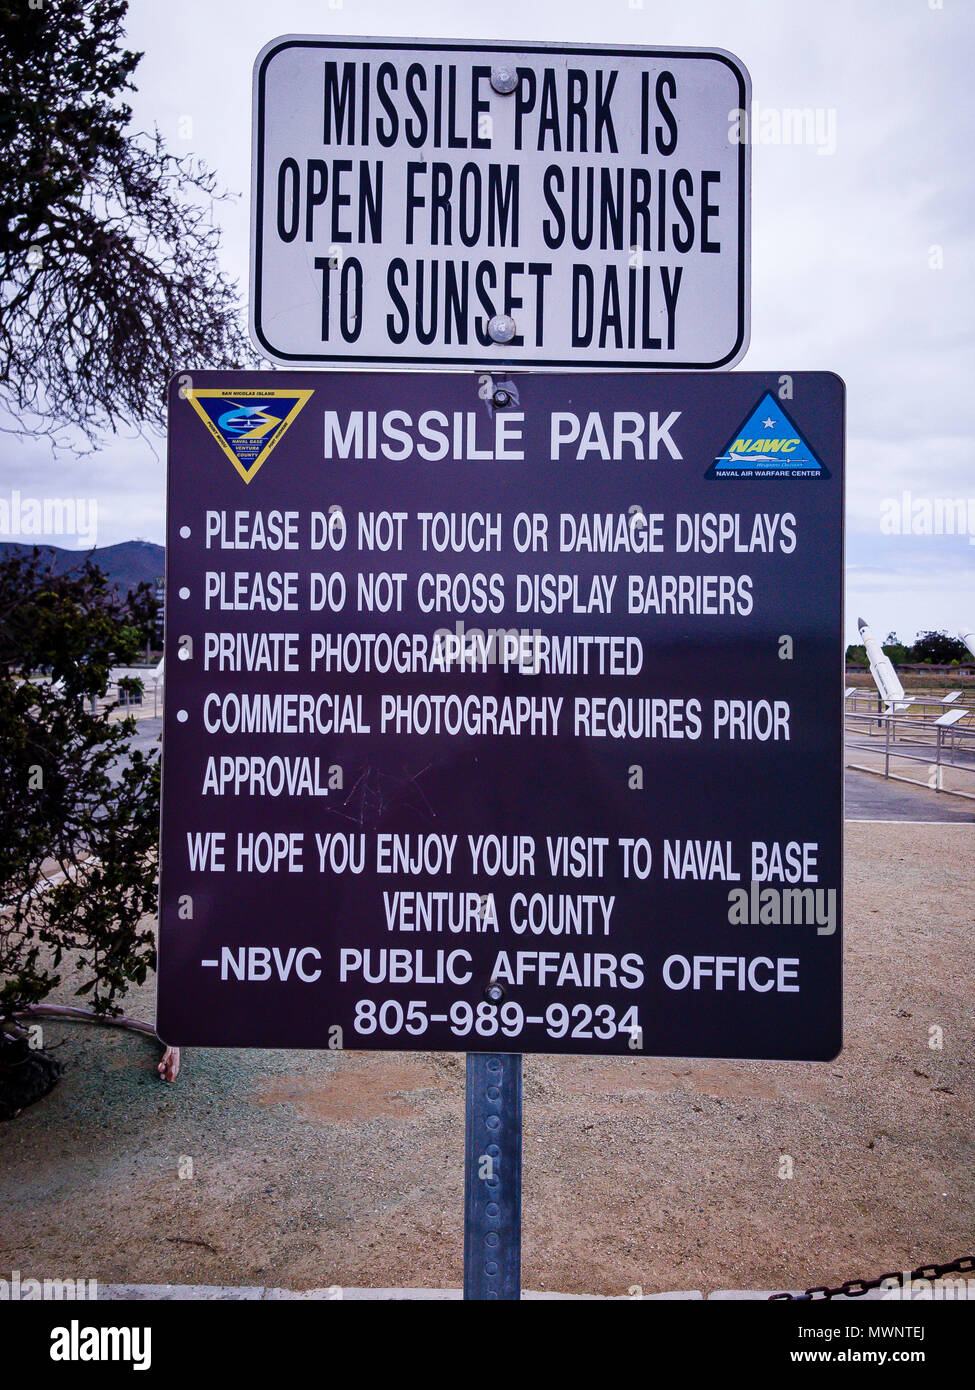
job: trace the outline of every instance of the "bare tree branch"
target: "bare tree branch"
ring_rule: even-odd
[[[218,267],[219,231],[212,219],[213,204],[226,198],[213,173],[197,161],[168,154],[159,133],[130,132],[131,109],[122,99],[141,56],[122,48],[127,0],[48,0],[36,11],[19,0],[0,0],[0,142],[4,150],[0,181],[0,398],[13,416],[15,433],[51,435],[72,427],[89,440],[124,423],[159,425],[163,419],[165,384],[176,369],[252,366],[256,360],[242,329],[237,286]]]

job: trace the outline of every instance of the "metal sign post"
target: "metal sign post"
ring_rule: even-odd
[[[497,1300],[516,1301],[520,1299],[521,1232],[522,1070],[521,1054],[468,1053],[466,1075],[464,1270],[464,1300]]]

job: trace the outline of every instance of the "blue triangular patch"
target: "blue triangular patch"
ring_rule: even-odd
[[[704,477],[711,479],[721,477],[740,479],[781,477],[789,478],[830,477],[829,471],[808,444],[778,400],[767,391],[757,405],[728,442],[724,450],[713,461]]]

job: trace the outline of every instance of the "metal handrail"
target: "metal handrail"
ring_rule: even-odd
[[[957,774],[975,774],[975,726],[960,723],[943,725],[934,720],[909,716],[887,711],[860,712],[848,705],[846,711],[846,749],[878,753],[881,736],[883,740],[883,777],[923,785],[914,778],[900,776],[890,771],[891,759],[926,764],[930,770],[926,785],[938,792],[975,800],[975,793],[944,785],[944,773],[946,768]],[[847,766],[874,773],[879,769],[848,761]]]

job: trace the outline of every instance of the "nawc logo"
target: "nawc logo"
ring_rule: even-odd
[[[707,479],[722,478],[748,479],[755,478],[830,478],[830,473],[802,436],[795,424],[772,393],[767,392],[738,429],[721,454],[716,457],[705,475]]]
[[[194,389],[186,392],[185,396],[246,484],[250,482],[313,394],[312,390],[275,389],[271,390],[242,389],[228,392],[218,389]]]

